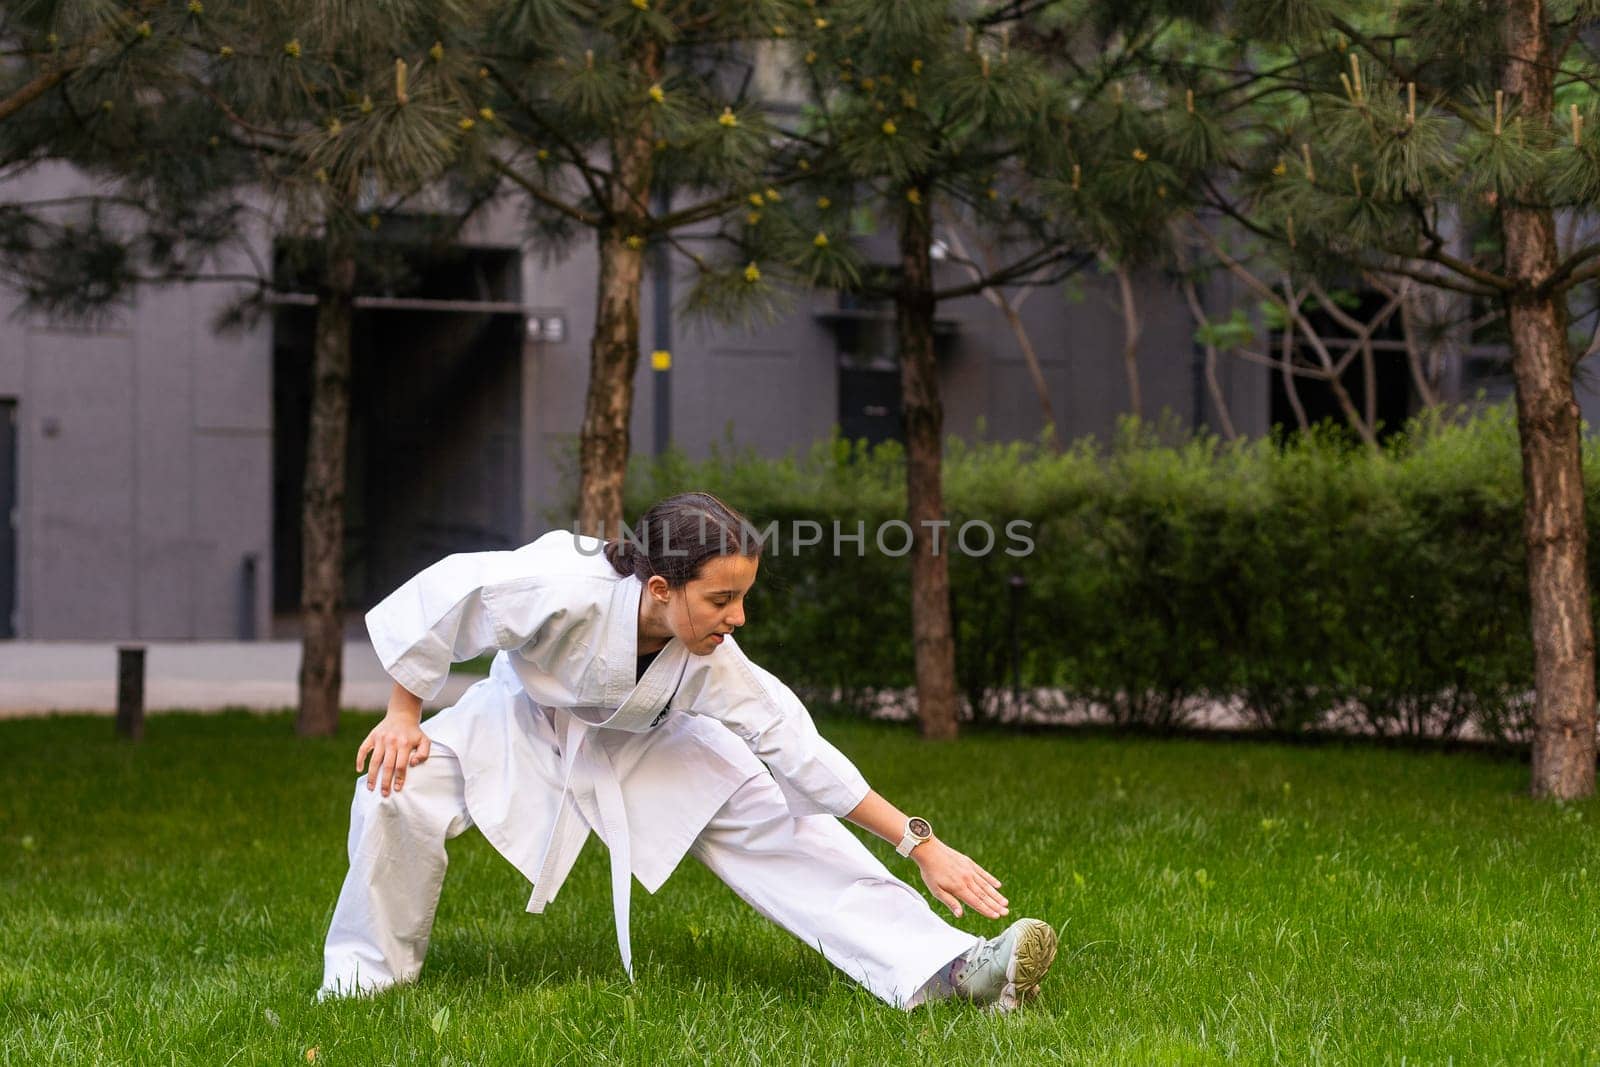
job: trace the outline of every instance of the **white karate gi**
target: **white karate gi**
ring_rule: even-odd
[[[708,656],[694,656],[674,637],[636,680],[640,580],[615,573],[596,540],[556,531],[516,551],[452,555],[413,578],[367,614],[369,633],[387,672],[425,700],[441,690],[452,662],[499,649],[488,677],[422,726],[434,744],[429,760],[408,771],[404,788],[386,797],[357,780],[349,840],[350,870],[338,900],[326,943],[323,995],[381,988],[420,972],[445,868],[444,841],[473,825],[534,884],[527,910],[539,913],[553,899],[593,829],[610,850],[614,911],[623,966],[632,976],[628,916],[630,874],[654,893],[691,850],[746,900],[889,1003],[907,1007],[931,975],[978,942],[936,916],[919,893],[892,875],[836,818],[853,810],[869,790],[860,772],[818,733],[803,705],[788,687],[749,660],[730,636]]]

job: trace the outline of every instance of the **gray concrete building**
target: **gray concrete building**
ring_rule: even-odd
[[[240,294],[236,284],[199,283],[144,289],[131,304],[88,328],[18,313],[10,293],[0,299],[0,505],[12,519],[0,544],[0,635],[36,639],[151,639],[258,638],[291,633],[298,586],[298,464],[303,460],[311,318],[310,299],[287,298],[249,329],[218,333],[213,324]],[[361,300],[356,325],[349,504],[350,602],[359,611],[422,565],[450,551],[515,546],[559,522],[582,412],[594,305],[594,250],[583,247],[556,264],[524,245],[514,203],[489,211],[462,237],[460,257],[422,266],[411,290]],[[697,457],[723,441],[771,455],[809,446],[839,425],[852,435],[894,436],[897,392],[889,310],[847,306],[833,294],[806,295],[781,321],[744,328],[692,325],[657,315],[655,279],[647,278],[633,429],[634,453],[649,453],[663,439]],[[1122,357],[1123,324],[1112,280],[1090,269],[1073,300],[1058,286],[1032,294],[1022,309],[1065,436],[1106,435],[1129,404]],[[999,311],[978,296],[941,307],[941,371],[948,433],[1031,439],[1043,429],[1040,406],[1014,334]],[[1143,328],[1137,351],[1147,415],[1168,411],[1186,425],[1215,425],[1188,311],[1178,292],[1150,275],[1138,280]],[[1272,374],[1260,366],[1225,359],[1220,376],[1233,421],[1246,434],[1265,433],[1274,417]],[[240,262],[272,263],[277,237],[266,225],[245,237]],[[671,369],[656,370],[647,356],[670,331]],[[39,171],[25,178],[38,193],[71,178]]]

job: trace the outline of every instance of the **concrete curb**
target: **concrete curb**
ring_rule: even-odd
[[[145,706],[152,714],[164,711],[213,711],[234,708],[275,711],[294,707],[298,698],[299,642],[129,642],[146,648]],[[110,716],[115,710],[118,642],[0,642],[0,718],[15,718],[69,712]],[[346,643],[341,704],[350,709],[380,711],[385,707],[392,684],[368,642]],[[450,706],[480,677],[454,674],[439,697],[425,705],[430,708]]]

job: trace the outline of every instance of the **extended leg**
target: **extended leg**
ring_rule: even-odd
[[[348,847],[350,867],[339,896],[326,941],[324,978],[318,998],[376,991],[417,977],[424,959],[447,864],[444,842],[472,826],[465,802],[463,778],[457,758],[449,749],[435,742],[428,759],[409,771],[404,788],[387,796],[367,789],[365,778],[358,779],[352,806]]]
[[[956,929],[938,917],[918,892],[892,875],[852,833],[831,816],[793,817],[772,777],[763,773],[742,785],[704,829],[690,850],[752,907],[822,953],[825,958],[880,998],[897,1007],[908,1007],[931,976],[979,943],[979,938]]]

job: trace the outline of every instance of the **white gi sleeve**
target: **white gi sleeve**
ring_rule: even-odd
[[[442,690],[452,663],[492,651],[517,648],[537,639],[542,629],[565,614],[558,582],[536,571],[538,557],[525,548],[521,550],[455,554],[431,565],[392,593],[366,614],[367,631],[387,674],[417,696],[430,700]]]
[[[788,686],[747,658],[730,636],[710,657],[717,662],[707,674],[708,684],[703,691],[692,695],[689,711],[719,720],[746,743],[752,752],[767,765],[795,815],[830,814],[843,817],[855,808],[869,792],[868,782],[850,760],[819,734],[806,707]]]

